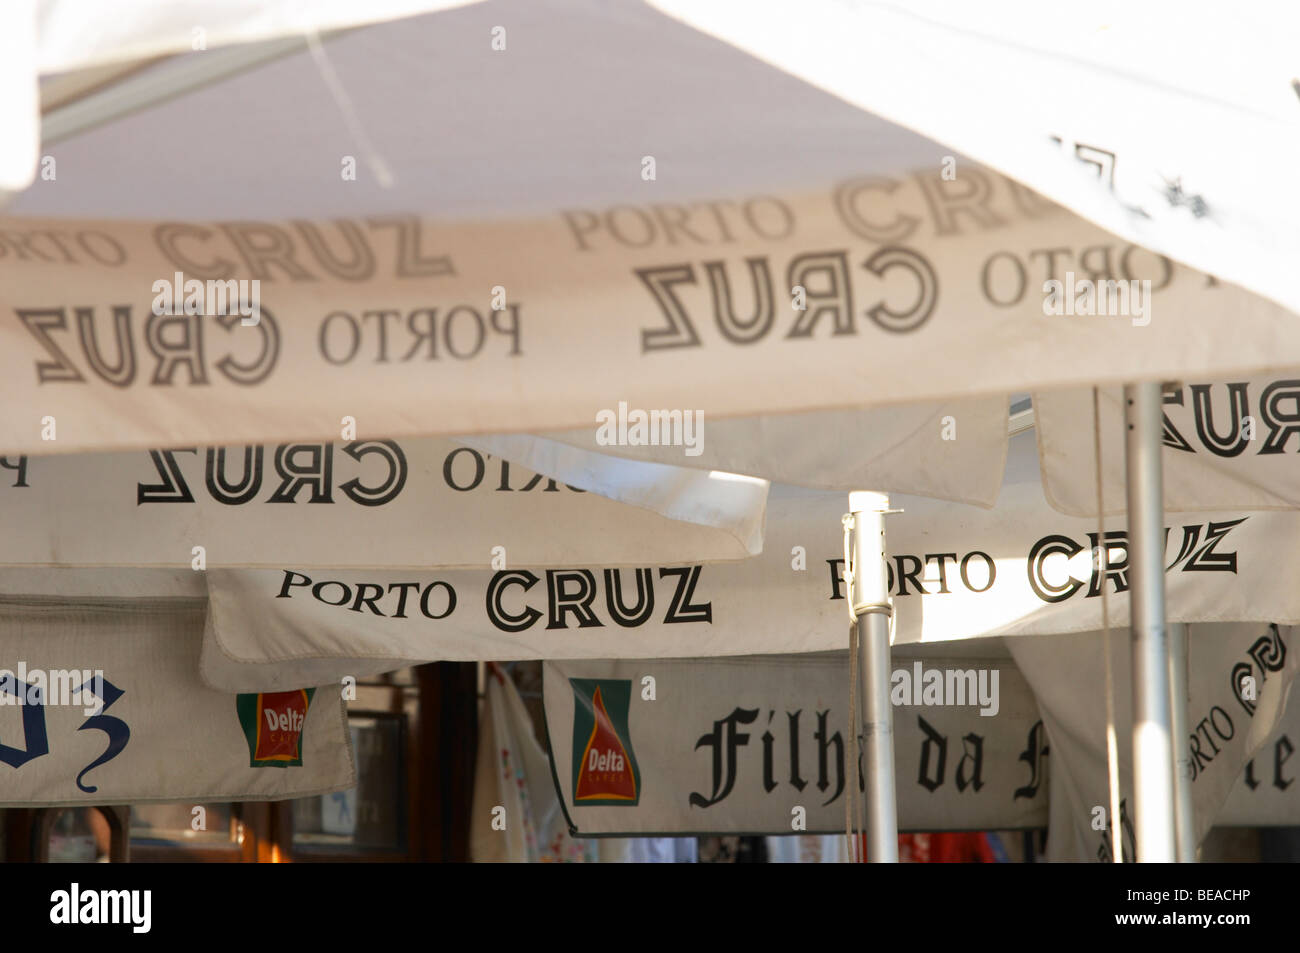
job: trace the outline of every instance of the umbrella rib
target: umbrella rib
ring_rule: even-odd
[[[117,81],[50,110],[42,119],[42,141],[45,146],[53,145],[98,127],[222,81],[235,75],[308,48],[309,40],[303,35],[250,44],[245,44],[210,50],[197,57],[167,57],[154,61],[153,65],[170,64],[163,70],[144,68],[124,72]],[[353,30],[347,29],[321,33],[321,39],[330,39]]]

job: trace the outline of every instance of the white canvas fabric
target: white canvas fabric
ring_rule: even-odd
[[[680,658],[827,651],[845,647],[847,616],[842,590],[844,496],[777,486],[769,502],[764,553],[746,561],[715,565],[682,562],[621,568],[588,564],[534,570],[520,565],[494,571],[409,571],[316,570],[286,565],[274,570],[209,570],[210,615],[203,660],[205,681],[230,691],[277,687],[289,680],[324,682],[427,660]],[[1065,517],[1046,505],[1029,434],[1014,438],[1012,471],[995,510],[901,496],[890,497],[901,513],[887,517],[888,576],[895,609],[894,644],[1087,631],[1102,626],[1101,574],[1092,567],[1097,520]],[[1300,513],[1236,511],[1169,516],[1165,551],[1167,610],[1169,621],[1300,623],[1300,594],[1280,581],[1300,573],[1300,553],[1291,542],[1300,531]],[[1108,527],[1108,610],[1113,626],[1127,625],[1130,592],[1123,529]]]
[[[182,5],[169,0],[41,0],[33,3],[38,13],[38,60],[42,74],[186,52],[235,43],[248,43],[281,37],[344,28],[458,6],[473,0],[376,0],[362,6],[343,0],[211,0],[190,0]]]
[[[801,831],[843,834],[850,779],[847,653],[826,656],[547,662],[543,670],[548,740],[561,802],[572,825],[582,834],[786,834]],[[1046,739],[1031,690],[1008,658],[926,656],[923,660],[900,650],[893,658],[894,690],[902,703],[893,708],[899,827],[902,831],[980,830],[1046,826],[1048,814]],[[978,703],[979,679],[999,707]]]
[[[508,475],[511,465],[520,465],[552,479],[543,486],[548,493],[553,481],[652,512],[673,521],[682,521],[729,532],[750,556],[760,552],[769,480],[714,468],[693,469],[670,458],[659,463],[644,460],[626,460],[601,452],[590,451],[531,436],[488,435],[457,440],[486,461],[491,461],[498,477],[496,491],[501,492],[501,471]],[[460,469],[474,468],[469,476],[454,477],[457,486],[469,484],[477,475],[477,458],[472,452]],[[689,539],[666,539],[662,547],[678,556],[692,547]],[[644,552],[647,532],[629,524],[622,531],[635,538],[640,552]],[[669,522],[668,531],[678,533],[682,528]],[[529,482],[516,480],[515,486],[526,487]],[[614,545],[612,540],[594,545]]]
[[[1228,507],[1257,510],[1293,509],[1300,505],[1300,479],[1294,461],[1300,445],[1300,370],[1264,377],[1237,377],[1210,381],[1189,379],[1176,385],[1164,398],[1163,446],[1164,502],[1167,511],[1202,511]],[[1071,515],[1093,515],[1097,512],[1092,393],[1091,389],[1034,394],[1034,406],[1045,494],[1053,507]],[[1121,388],[1103,388],[1098,392],[1103,446],[1103,495],[1107,513],[1121,513],[1125,511],[1124,402]]]
[[[142,451],[103,454],[0,457],[0,565],[184,567],[223,566],[488,567],[494,564],[561,565],[592,561],[623,565],[688,558],[704,561],[739,559],[761,550],[767,483],[757,479],[611,460],[573,449],[557,480],[449,440],[427,438]]]
[[[4,141],[0,148],[0,209],[4,205],[10,194],[25,188],[31,181],[37,169],[40,141],[40,119],[35,38],[35,0],[14,0],[0,7],[0,129],[4,129]]]
[[[300,797],[352,787],[355,771],[342,696],[333,685],[314,692],[308,703],[305,691],[292,691],[281,697],[262,695],[238,696],[213,690],[199,683],[198,662],[204,619],[203,601],[185,598],[133,599],[22,598],[6,595],[0,599],[0,771],[0,805],[109,804],[188,800],[199,802]],[[46,693],[38,697],[29,687],[44,684]],[[90,694],[80,690],[89,680]]]
[[[1293,628],[1251,624],[1220,624],[1189,627],[1188,714],[1189,739],[1176,739],[1175,756],[1190,759],[1195,830],[1198,843],[1214,823],[1243,769],[1279,724],[1297,665]],[[1108,823],[1112,822],[1107,781],[1103,652],[1100,632],[1055,637],[1009,640],[1008,645],[1018,667],[1036,692],[1051,746],[1052,766],[1048,858],[1054,861],[1106,860],[1110,858]],[[1134,857],[1130,648],[1126,631],[1113,631],[1111,643],[1120,782],[1124,860]],[[1254,679],[1254,700],[1243,688],[1246,675]]]
[[[609,442],[618,435],[616,410],[610,427],[597,426],[545,434],[546,440],[523,436],[462,438],[477,447],[491,446],[497,453],[526,461],[538,453],[535,470],[556,472],[542,463],[557,454],[549,441],[595,451],[607,456],[761,476],[774,482],[820,489],[850,491],[864,487],[989,506],[995,502],[1002,480],[1007,444],[1007,400],[995,397],[950,402],[895,406],[880,410],[830,411],[705,420],[696,448]]]
[[[360,30],[329,43],[326,53],[351,106],[343,110],[310,54],[295,55],[74,137],[53,150],[63,167],[96,169],[96,175],[39,180],[7,209],[0,275],[0,401],[28,410],[0,421],[0,446],[34,453],[331,438],[345,415],[381,437],[558,430],[592,427],[599,412],[619,407],[702,411],[707,419],[943,401],[1123,379],[1266,371],[1300,350],[1300,325],[1292,312],[1120,239],[958,154],[955,179],[943,176],[950,149],[817,90],[640,4],[617,2],[519,11],[505,51],[490,47],[500,12],[482,4]],[[1153,283],[1142,315],[1047,315],[1043,284],[1071,272]],[[206,294],[205,315],[155,314],[154,282],[260,281],[260,320],[254,325]],[[196,117],[257,148],[212,151],[201,137],[176,137]],[[616,51],[615,66],[590,65],[590,50]],[[46,416],[57,421],[58,440],[42,439]],[[169,150],[138,150],[139,141],[169,141]]]
[[[0,598],[35,598],[47,601],[126,600],[206,600],[207,586],[203,574],[189,569],[155,569],[114,567],[110,568],[6,568],[0,572]]]
[[[1285,826],[1300,826],[1300,790],[1295,783],[1295,765],[1290,762],[1300,740],[1300,705],[1290,699],[1279,724],[1249,762],[1231,790],[1226,801],[1214,820],[1215,826],[1236,827]]]
[[[652,0],[653,6],[847,102],[919,131],[998,169],[1115,233],[1300,310],[1300,294],[1289,276],[1300,245],[1293,220],[1300,193],[1296,181],[1278,182],[1267,170],[1300,160],[1300,133],[1294,121],[1297,96],[1292,38],[1300,32],[1300,13],[1293,5],[1245,7],[1228,19],[1212,3],[1043,3],[1015,0],[990,9],[954,0],[894,0],[856,4],[814,0],[794,10],[776,0],[734,5],[721,0]]]
[[[1056,212],[1026,217],[1008,187],[991,200],[1014,226],[990,252],[989,234],[976,228],[884,248],[853,234],[852,214],[832,190],[777,200],[784,238],[753,236],[716,268],[684,258],[681,250],[621,248],[615,240],[583,250],[562,215],[531,222],[438,226],[438,247],[456,250],[440,258],[403,259],[433,244],[435,231],[416,223],[328,225],[329,233],[275,225],[223,226],[5,221],[6,232],[17,237],[0,263],[5,400],[32,413],[11,415],[0,434],[10,451],[36,453],[333,438],[347,416],[379,437],[593,427],[604,412],[665,409],[721,417],[940,400],[1153,376],[1172,378],[1275,367],[1300,350],[1300,325],[1286,311],[1228,285],[1205,289],[1205,276],[1139,251],[1130,260],[1155,282],[1150,323],[1135,327],[1132,317],[1047,316],[1038,274],[1031,282],[1023,263],[1035,247],[1108,245],[1105,234]],[[223,314],[155,314],[155,281],[179,288],[208,280],[260,281],[258,323],[250,324],[214,291],[202,306]],[[309,260],[308,244],[343,240],[366,259],[368,276],[343,277],[340,264]],[[755,280],[764,302],[753,333],[734,325],[718,294],[752,295]],[[262,245],[297,249],[299,264],[274,267],[260,262]],[[926,187],[902,178],[890,200],[924,205]],[[793,309],[785,285],[816,288],[806,310]],[[71,262],[44,242],[81,242]],[[436,296],[412,278],[438,279]]]

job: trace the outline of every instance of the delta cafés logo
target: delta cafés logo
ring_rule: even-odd
[[[637,805],[640,793],[640,773],[631,747],[628,720],[632,687],[631,680],[601,679],[570,679],[574,694],[573,771],[573,802],[575,806],[592,805]]]
[[[240,694],[237,698],[237,712],[249,747],[251,767],[289,767],[302,765],[302,734],[308,708],[315,688],[273,693]]]

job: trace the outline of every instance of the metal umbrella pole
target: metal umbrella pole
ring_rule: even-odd
[[[874,863],[898,863],[898,835],[892,709],[890,698],[891,674],[888,587],[886,574],[884,516],[889,510],[888,495],[860,490],[850,494],[849,507],[854,521],[853,548],[854,571],[851,597],[856,614],[861,650],[860,683],[863,687],[862,725],[866,747],[865,757],[867,860]]]
[[[1163,487],[1161,457],[1162,419],[1162,388],[1159,381],[1125,385],[1126,453],[1129,563],[1132,583],[1131,602],[1133,698],[1133,766],[1137,862],[1176,862],[1169,654],[1164,592]]]
[[[1171,622],[1168,626],[1169,638],[1169,671],[1171,712],[1170,721],[1174,747],[1173,778],[1175,801],[1175,825],[1178,863],[1196,863],[1196,841],[1191,793],[1192,779],[1191,751],[1185,740],[1189,737],[1187,725],[1188,689],[1188,637],[1187,624]]]

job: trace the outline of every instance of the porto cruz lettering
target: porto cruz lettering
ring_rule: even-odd
[[[1127,531],[1119,530],[1105,532],[1105,566],[1102,572],[1100,537],[1095,532],[1079,538],[1053,533],[1039,538],[1028,551],[1024,564],[1030,589],[1043,603],[1061,603],[1082,592],[1084,598],[1099,598],[1104,581],[1116,594],[1129,591]],[[885,563],[889,594],[897,597],[981,594],[1001,585],[997,562],[986,551],[893,554]],[[1165,573],[1238,573],[1239,553],[1233,531],[1248,521],[1249,517],[1164,527]],[[843,558],[828,558],[830,600],[843,599]]]
[[[642,351],[704,346],[700,328],[707,327],[702,316],[711,315],[721,339],[740,346],[774,336],[792,340],[859,334],[860,314],[890,333],[910,333],[925,324],[932,315],[939,296],[939,278],[930,262],[913,249],[890,245],[864,256],[851,249],[798,253],[784,265],[770,256],[748,257],[744,263],[717,261],[695,263],[682,259],[662,266],[636,269],[635,274],[658,307],[663,323],[641,328]],[[909,277],[916,290],[888,300],[865,292],[892,278],[896,271]],[[779,306],[781,288],[805,288],[806,305],[790,319],[777,319],[790,311]],[[752,312],[737,313],[735,301],[740,288],[746,288],[756,302]],[[858,275],[858,268],[872,277],[864,281]],[[871,307],[860,307],[865,299]]]
[[[395,500],[405,487],[409,467],[402,447],[392,440],[348,442],[339,448],[341,454],[362,465],[371,456],[377,457],[383,479],[376,483],[364,483],[358,474],[344,481],[335,477],[335,446],[331,443],[280,444],[272,448],[272,474],[265,465],[265,447],[247,446],[240,448],[206,448],[202,482],[210,499],[229,506],[251,503],[263,490],[264,482],[269,491],[263,502],[336,504],[335,489],[352,502],[367,507],[384,505]],[[137,505],[161,503],[195,503],[198,484],[196,463],[187,479],[182,454],[198,454],[198,448],[179,448],[148,451],[160,482],[137,484]]]
[[[1214,389],[1217,385],[1207,383],[1189,384],[1190,401],[1181,386],[1164,397],[1163,446],[1188,453],[1205,452],[1223,458],[1232,458],[1243,454],[1249,448],[1258,455],[1278,455],[1286,453],[1292,437],[1300,435],[1300,379],[1279,379],[1264,384],[1258,394],[1257,412],[1253,415],[1249,381],[1229,382],[1223,385],[1226,399],[1216,399]]]
[[[606,569],[602,573],[604,600],[598,599],[602,588],[594,571],[583,569],[545,571],[545,595],[531,596],[531,591],[542,578],[527,570],[498,571],[489,582],[486,598],[487,615],[492,624],[501,631],[522,632],[545,618],[547,629],[603,627],[608,621],[626,629],[644,625],[655,616],[656,600],[660,606],[663,624],[712,623],[712,601],[700,601],[696,592],[703,567],[697,565],[686,567],[661,567],[657,570],[658,588],[653,568],[633,569],[631,579],[625,578],[622,570]],[[666,580],[674,580],[670,596],[665,591]],[[605,612],[599,611],[603,600]],[[537,605],[546,606],[545,613]]]
[[[14,310],[40,350],[34,366],[38,385],[103,383],[120,389],[134,385],[158,387],[206,386],[223,380],[241,386],[257,385],[269,377],[276,367],[281,348],[280,330],[272,313],[260,307],[258,324],[244,327],[240,312],[217,315],[135,313],[133,303],[116,303],[105,308],[92,304],[72,306],[18,308]]]

